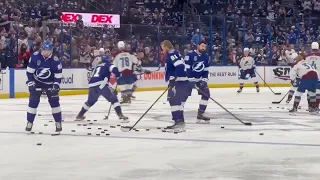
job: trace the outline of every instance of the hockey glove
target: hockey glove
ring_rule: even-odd
[[[291,80],[291,83],[293,87],[297,87],[297,83],[296,80]]]
[[[27,83],[27,87],[28,85],[29,92],[33,92],[36,91],[36,85],[35,81],[30,81],[28,82]]]
[[[60,88],[59,84],[53,84],[51,91],[53,93],[59,93],[60,89]]]
[[[205,81],[201,81],[197,83],[197,87],[200,89],[204,89],[208,87],[207,82]]]

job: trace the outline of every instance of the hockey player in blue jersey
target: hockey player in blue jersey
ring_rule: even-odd
[[[84,120],[85,118],[84,114],[96,103],[101,95],[112,104],[120,120],[124,123],[128,123],[128,117],[124,116],[122,113],[121,107],[119,101],[118,102],[116,91],[110,87],[109,86],[109,80],[112,73],[118,78],[120,76],[120,72],[119,72],[117,67],[116,67],[111,63],[109,62],[107,57],[103,56],[100,63],[95,68],[89,81],[89,92],[87,101],[86,101],[78,115],[77,114],[76,120]]]
[[[180,53],[174,49],[173,45],[169,40],[165,40],[160,44],[164,54],[168,54],[165,58],[165,81],[168,82],[168,100],[171,107],[172,120],[173,120],[175,125],[169,126],[165,129],[169,130],[180,131],[184,131],[185,124],[184,119],[184,108],[182,102],[187,96],[185,89],[189,85],[188,79],[186,74],[184,61]]]
[[[60,61],[57,57],[52,54],[53,50],[53,43],[47,40],[43,42],[41,50],[34,52],[30,59],[27,69],[27,85],[29,89],[30,94],[28,107],[27,114],[27,125],[25,129],[27,131],[31,131],[33,126],[34,121],[42,92],[45,92],[48,98],[48,101],[52,109],[52,114],[55,121],[56,128],[56,132],[62,132],[62,124],[61,126],[62,117],[60,105],[59,100],[59,96],[60,86],[62,75],[62,65]]]
[[[185,57],[185,64],[187,71],[187,75],[189,79],[191,85],[189,89],[187,90],[189,95],[191,95],[193,87],[195,86],[201,90],[202,91],[197,93],[202,96],[199,105],[197,119],[198,119],[197,123],[203,123],[207,124],[210,123],[210,118],[207,117],[203,114],[206,110],[208,102],[208,100],[210,96],[210,91],[207,84],[209,71],[209,57],[207,53],[205,52],[207,48],[206,42],[202,41],[198,46],[196,51],[190,51]],[[200,93],[203,92],[204,94]]]

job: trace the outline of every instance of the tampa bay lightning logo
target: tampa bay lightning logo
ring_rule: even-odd
[[[37,78],[42,79],[48,79],[51,75],[51,73],[50,68],[40,68],[38,69],[37,69],[35,74]]]
[[[205,66],[203,62],[197,62],[193,64],[192,69],[193,71],[198,72],[202,72],[205,68]]]

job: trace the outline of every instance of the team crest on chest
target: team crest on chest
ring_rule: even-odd
[[[197,61],[197,58],[199,57],[195,56],[194,59],[194,61]]]
[[[37,66],[40,66],[41,64],[41,60],[38,60],[37,62]]]

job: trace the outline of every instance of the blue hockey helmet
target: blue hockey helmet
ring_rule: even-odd
[[[45,40],[42,45],[41,52],[44,57],[48,57],[52,54],[54,46],[53,45],[51,41],[47,40]]]
[[[110,62],[109,61],[109,57],[107,56],[102,56],[101,59],[102,63]]]

